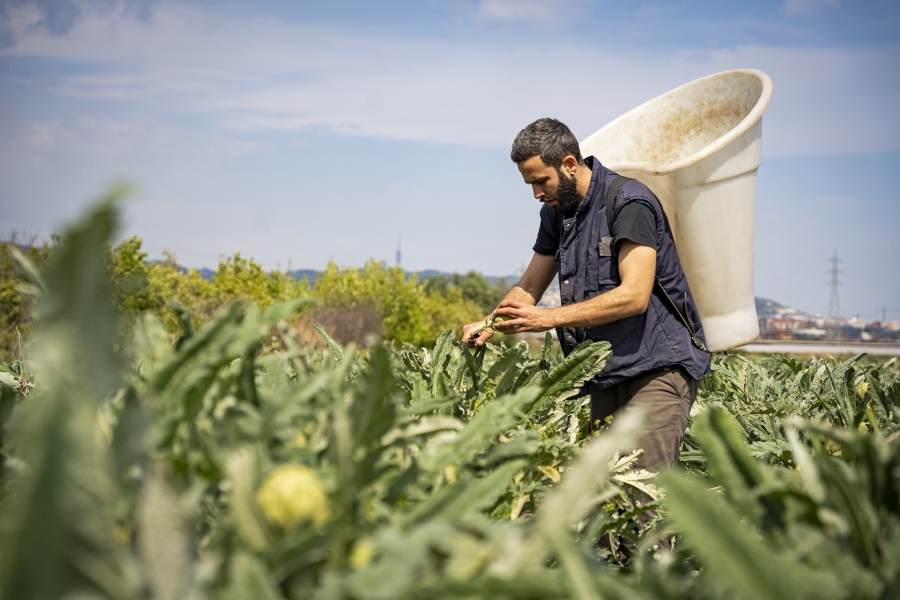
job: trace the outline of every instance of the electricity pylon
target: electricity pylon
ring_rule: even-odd
[[[827,261],[831,263],[831,267],[827,272],[830,276],[830,282],[831,290],[829,304],[828,315],[835,318],[840,317],[839,284],[840,286],[839,274],[843,272],[839,268],[839,260],[836,249],[833,256]]]

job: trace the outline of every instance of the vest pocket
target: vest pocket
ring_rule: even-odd
[[[599,256],[604,257],[612,256],[612,249],[613,237],[601,237],[601,241],[599,243]]]
[[[620,369],[630,367],[646,359],[649,354],[643,342],[643,335],[647,317],[646,313],[622,319],[611,323],[587,328],[588,337],[595,341],[608,341],[611,345],[612,355],[602,372],[606,374],[612,373]]]
[[[597,288],[601,293],[613,288],[620,284],[618,268],[618,258],[615,254],[606,255],[600,254],[598,258],[598,266],[595,272],[591,273],[592,277],[596,277]]]
[[[598,292],[618,284],[618,273],[617,256],[614,255],[613,237],[601,237],[599,242],[593,243],[588,247],[586,261],[586,270],[585,291],[590,292],[587,297],[593,297]]]

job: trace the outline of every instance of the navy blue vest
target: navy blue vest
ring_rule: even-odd
[[[680,364],[693,379],[700,379],[710,366],[709,356],[692,343],[690,333],[665,297],[660,297],[660,292],[655,285],[648,307],[644,313],[599,326],[557,328],[557,334],[564,354],[568,354],[583,340],[609,341],[612,347],[612,356],[604,368],[589,384],[591,389],[605,388],[645,373]],[[606,197],[609,185],[618,175],[605,167],[594,157],[586,157],[585,162],[592,170],[592,179],[587,193],[571,218],[562,218],[558,262],[561,303],[567,305],[590,299],[620,285],[617,251],[606,218]],[[641,200],[650,205],[656,216],[657,257],[656,276],[660,284],[692,324],[698,337],[705,342],[701,322],[678,257],[668,220],[657,197],[640,181],[627,181],[618,192],[614,204],[616,214],[626,203]]]

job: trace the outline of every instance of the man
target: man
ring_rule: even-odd
[[[646,186],[635,180],[623,181],[593,157],[582,158],[576,138],[562,122],[544,118],[529,125],[516,136],[510,156],[538,200],[542,202],[540,226],[532,260],[519,282],[509,292],[494,313],[513,318],[502,325],[505,333],[540,332],[555,328],[565,355],[586,339],[611,342],[612,356],[604,368],[587,386],[591,394],[591,426],[594,431],[620,408],[643,407],[648,413],[648,423],[639,443],[645,451],[638,464],[652,470],[675,464],[699,381],[709,366],[700,320],[680,264],[667,218],[657,198]],[[562,307],[541,309],[535,306],[558,272]],[[463,327],[463,338],[471,347],[482,346],[493,332],[488,329],[473,337],[470,332],[479,322]],[[607,216],[607,195],[612,184],[614,191],[612,229]]]

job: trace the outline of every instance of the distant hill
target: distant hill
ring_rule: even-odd
[[[416,275],[420,281],[424,281],[433,277],[442,276],[451,276],[455,273],[441,271],[432,269],[428,269],[421,271],[406,271],[407,276]],[[295,279],[299,280],[305,277],[313,284],[321,275],[321,271],[310,269],[297,269],[289,272]],[[518,276],[511,275],[507,276],[497,276],[483,275],[492,285],[504,279],[509,286],[518,280]],[[214,273],[208,269],[202,269],[201,272],[206,279]],[[209,271],[209,275],[204,274]]]
[[[756,312],[760,317],[776,315],[778,309],[788,308],[786,306],[773,300],[759,297],[755,297]],[[440,276],[451,276],[455,273],[441,271],[433,269],[427,269],[420,271],[406,271],[407,276],[416,275],[421,282],[430,278]],[[322,272],[314,269],[296,269],[289,272],[295,279],[300,280],[306,277],[309,282],[313,283],[320,277]],[[518,275],[495,276],[491,275],[483,275],[492,285],[504,280],[510,287],[519,279]],[[201,268],[197,271],[207,280],[214,275],[215,271],[208,268]],[[185,267],[180,267],[185,271]]]
[[[770,316],[776,316],[778,309],[783,309],[787,306],[769,299],[757,297],[755,298],[755,303],[757,315],[761,317]]]
[[[202,278],[207,280],[213,278],[211,277],[215,274],[215,270],[203,267],[205,268],[194,269],[200,274]],[[176,263],[175,265],[178,270],[182,273],[186,273],[193,268],[183,266]],[[146,261],[148,264],[159,263],[164,263],[167,261],[158,259]]]
[[[420,281],[423,281],[436,276],[451,276],[455,274],[453,273],[429,269],[424,271],[413,272],[407,271],[408,276],[415,273]],[[482,276],[492,284],[495,284],[501,281],[505,281],[507,285],[512,285],[520,278],[514,275],[502,276],[494,276],[481,274]],[[457,273],[460,275],[465,275],[465,273]]]
[[[295,279],[299,281],[305,277],[311,283],[315,282],[321,275],[321,271],[318,271],[310,269],[298,269],[290,271],[290,273]]]
[[[770,299],[755,297],[756,311],[759,317],[775,316],[778,310],[787,308],[787,306]],[[428,269],[420,271],[406,271],[407,276],[416,275],[421,282],[430,278],[440,276],[451,276],[455,273],[441,271],[433,269]],[[306,277],[309,282],[313,283],[320,277],[322,272],[312,269],[297,269],[289,272],[295,279],[300,280]],[[518,275],[495,276],[489,275],[483,275],[492,285],[504,280],[510,287],[519,279]],[[216,271],[208,268],[197,269],[204,279],[210,279]],[[181,267],[184,272],[188,269]]]

